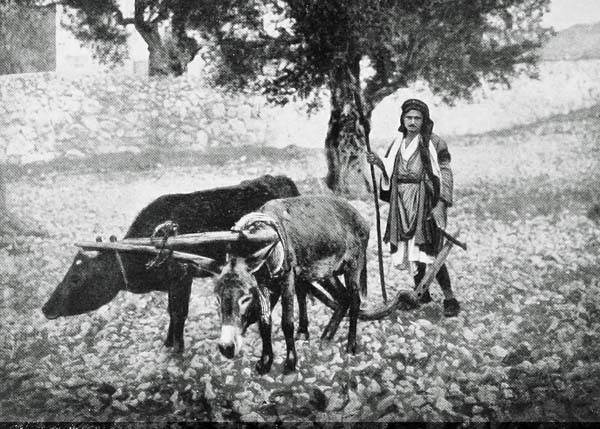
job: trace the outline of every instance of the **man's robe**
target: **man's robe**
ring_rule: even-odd
[[[410,267],[412,272],[415,267],[411,262],[431,263],[441,247],[442,239],[435,223],[430,217],[433,189],[432,181],[428,177],[420,156],[419,147],[420,135],[407,144],[403,141],[403,134],[398,134],[382,160],[389,180],[382,176],[381,185],[383,193],[390,192],[390,209],[384,241],[391,243],[392,263],[403,268]],[[448,206],[452,206],[453,175],[449,165],[450,157],[446,144],[437,135],[432,135],[428,145],[428,149],[433,175],[440,181],[440,198]],[[443,215],[445,221],[445,209]]]

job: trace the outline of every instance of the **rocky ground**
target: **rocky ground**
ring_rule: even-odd
[[[162,166],[150,161],[141,169],[96,171],[40,172],[12,179],[8,202],[15,213],[37,219],[50,234],[48,238],[18,237],[4,241],[0,254],[0,324],[3,335],[0,359],[0,420],[141,421],[223,420],[228,421],[508,421],[588,421],[600,419],[600,357],[597,345],[600,339],[599,225],[598,216],[600,110],[596,108],[503,133],[474,136],[449,142],[456,178],[455,204],[450,213],[449,230],[459,230],[470,250],[452,250],[448,267],[463,311],[457,318],[443,318],[440,289],[433,285],[434,302],[379,322],[359,322],[360,350],[356,356],[344,354],[348,322],[342,323],[335,341],[326,345],[318,339],[332,312],[319,302],[309,302],[311,340],[297,342],[298,372],[284,376],[281,371],[285,348],[278,322],[281,308],[275,307],[274,348],[276,359],[270,374],[259,377],[253,369],[261,350],[257,328],[249,329],[244,356],[229,362],[217,352],[218,322],[210,280],[196,280],[185,335],[188,349],[180,356],[173,355],[162,344],[168,322],[165,294],[136,295],[121,293],[112,303],[90,314],[52,321],[45,320],[39,309],[64,275],[75,253],[74,241],[115,233],[121,237],[137,211],[158,195],[235,183],[265,173],[290,175],[304,192],[323,193],[324,158],[316,151],[292,151],[283,156],[236,157],[225,163]],[[380,304],[375,240],[371,240],[369,258],[369,306]],[[388,270],[385,256],[388,294],[411,285],[409,275]],[[372,199],[352,201],[372,223],[375,238],[375,217]]]

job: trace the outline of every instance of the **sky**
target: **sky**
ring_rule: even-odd
[[[551,0],[550,11],[544,17],[544,24],[553,26],[558,31],[565,29],[575,24],[592,23],[600,22],[600,0]]]
[[[544,15],[543,23],[549,26],[553,26],[556,31],[562,30],[576,24],[600,22],[600,0],[551,0],[550,11]],[[75,40],[73,36],[66,31],[62,31],[57,37],[57,41],[64,55],[86,56],[90,67],[95,67],[88,50],[80,48],[80,43]],[[137,33],[131,29],[130,46],[130,56],[133,60],[142,61],[147,60],[148,53],[145,43]],[[133,15],[133,0],[118,0],[126,17]]]

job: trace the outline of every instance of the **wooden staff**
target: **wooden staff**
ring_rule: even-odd
[[[373,191],[376,214],[377,246],[378,244],[378,259],[380,279],[383,300],[387,303],[387,296],[385,284],[383,261],[382,239],[381,234],[381,225],[379,204],[378,191],[374,166],[370,164],[371,179],[373,187]],[[371,152],[369,137],[370,131],[370,125],[364,114],[364,107],[362,101],[360,86],[349,69],[348,72],[354,91],[355,99],[359,113],[360,121],[364,131],[365,143],[367,151]]]

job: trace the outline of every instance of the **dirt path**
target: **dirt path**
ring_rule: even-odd
[[[596,275],[600,267],[600,228],[586,213],[599,199],[596,193],[600,183],[597,149],[600,127],[594,111],[511,133],[461,139],[451,146],[456,177],[456,203],[451,212],[450,230],[461,229],[470,251],[454,251],[450,258],[451,277],[464,311],[455,319],[442,317],[440,289],[433,287],[434,302],[410,313],[400,314],[382,322],[359,323],[360,351],[355,357],[344,354],[346,322],[331,345],[317,341],[331,312],[318,302],[309,304],[311,341],[298,343],[298,373],[285,377],[280,373],[285,349],[278,326],[279,306],[274,313],[275,364],[270,375],[257,376],[252,368],[261,350],[256,328],[249,331],[245,356],[228,362],[215,351],[217,328],[216,310],[208,281],[196,281],[185,335],[188,347],[181,357],[172,356],[161,344],[167,325],[166,296],[157,293],[138,296],[124,293],[95,313],[47,322],[38,310],[63,276],[75,253],[73,241],[115,233],[121,237],[136,212],[159,194],[230,184],[265,173],[285,173],[299,182],[302,192],[321,191],[318,177],[325,169],[319,153],[279,162],[237,160],[224,166],[163,168],[135,172],[98,174],[50,174],[19,179],[9,197],[13,210],[41,220],[52,236],[47,239],[22,239],[0,250],[1,289],[0,320],[4,343],[0,355],[0,420],[173,421],[196,419],[265,421],[409,421],[418,420],[489,421],[507,420],[568,421],[600,419],[600,393],[596,385],[600,370],[600,358],[597,346],[600,339],[600,285]],[[374,306],[381,300],[377,279],[376,246],[373,239],[369,250],[369,298]],[[411,284],[406,273],[388,272],[389,293]],[[371,200],[353,202],[375,225]]]

